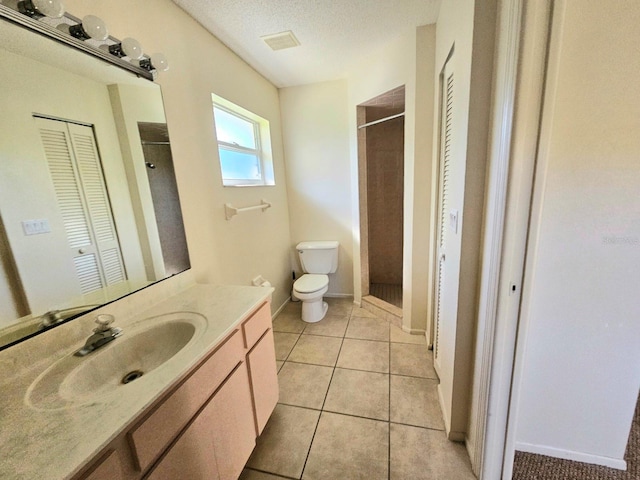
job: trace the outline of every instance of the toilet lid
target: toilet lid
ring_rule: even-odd
[[[328,285],[328,276],[320,274],[305,274],[294,282],[294,288],[295,290],[301,293],[311,293],[321,289]]]

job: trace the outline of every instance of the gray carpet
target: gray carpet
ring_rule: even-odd
[[[604,467],[528,453],[516,452],[513,475],[512,480],[640,480],[640,398],[636,410],[625,457],[627,464],[627,472]]]

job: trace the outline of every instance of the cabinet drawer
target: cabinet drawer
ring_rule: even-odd
[[[252,348],[253,346],[271,326],[271,320],[270,305],[269,302],[263,304],[261,308],[242,324],[242,328],[245,346],[248,349]]]
[[[244,352],[240,333],[236,330],[186,381],[142,422],[129,433],[130,441],[136,459],[141,470],[145,471],[190,420],[235,367],[243,360]]]

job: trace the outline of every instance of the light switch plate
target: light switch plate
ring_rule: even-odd
[[[449,225],[453,232],[457,234],[458,230],[458,211],[456,210],[451,210],[449,214]]]
[[[47,233],[51,232],[50,226],[47,219],[37,219],[33,220],[25,220],[21,222],[23,229],[25,235],[34,235]]]

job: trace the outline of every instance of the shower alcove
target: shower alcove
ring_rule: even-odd
[[[382,309],[401,320],[402,314],[403,242],[404,122],[405,90],[403,85],[357,106],[360,202],[361,264],[362,289],[363,301]]]

